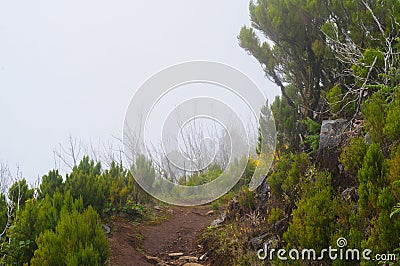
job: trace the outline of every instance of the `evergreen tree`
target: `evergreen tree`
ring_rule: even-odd
[[[107,189],[106,184],[104,180],[104,175],[101,175],[101,164],[99,163],[95,164],[93,160],[89,160],[89,157],[85,156],[79,164],[79,165],[74,168],[70,175],[67,175],[65,187],[66,190],[69,190],[73,198],[77,199],[82,197],[85,207],[92,206],[96,211],[101,212],[104,206],[107,196]]]
[[[21,180],[14,182],[9,189],[8,196],[12,203],[15,209],[23,208],[27,200],[33,198],[34,191],[33,189],[29,189],[26,179],[21,179]]]
[[[48,174],[43,176],[40,185],[38,193],[38,198],[43,198],[47,195],[51,196],[58,191],[62,191],[63,187],[63,180],[61,175],[59,175],[58,170],[53,170],[48,172]]]
[[[32,265],[103,265],[108,257],[108,242],[104,235],[101,224],[100,217],[93,208],[90,206],[82,213],[75,209],[70,212],[62,212],[59,223],[54,231],[48,230],[41,234],[37,239],[38,247],[31,262]]]

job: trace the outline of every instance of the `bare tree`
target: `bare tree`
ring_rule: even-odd
[[[125,166],[127,165],[124,154],[123,147],[122,139],[114,136],[111,138],[113,139],[106,142],[98,141],[97,145],[92,142],[87,144],[80,140],[71,136],[70,135],[68,142],[66,146],[59,144],[58,148],[55,148],[53,151],[55,163],[55,168],[60,169],[72,171],[73,168],[78,165],[84,156],[88,156],[97,163],[99,162],[106,167],[110,167],[112,162],[114,162]],[[136,151],[133,149],[127,149],[130,151]],[[130,137],[128,144],[132,139]]]
[[[54,157],[55,163],[55,168],[59,168],[63,165],[64,166],[68,168],[66,169],[72,170],[77,164],[81,158],[81,154],[84,148],[83,145],[82,141],[78,140],[70,135],[69,137],[67,146],[65,147],[61,144],[59,144],[59,148],[53,150]]]
[[[17,192],[16,199],[10,199],[10,200],[9,204],[12,205],[12,208],[16,208],[16,210],[18,210],[20,209],[21,201],[23,196],[21,186],[21,182],[19,182],[23,179],[22,177],[22,173],[19,168],[19,166],[17,166],[16,173],[14,177],[12,177],[12,180],[13,184],[17,184]],[[17,202],[14,202],[15,201]],[[17,206],[14,206],[15,205]]]
[[[6,195],[8,188],[10,184],[11,178],[11,174],[8,165],[4,164],[6,163],[1,162],[0,165],[0,193]]]
[[[349,32],[344,31],[340,32],[334,18],[330,21],[330,34],[325,34],[328,45],[334,53],[337,60],[347,67],[339,74],[339,78],[347,80],[342,85],[348,90],[342,94],[340,99],[335,104],[343,104],[339,112],[343,111],[350,104],[356,103],[356,111],[353,120],[355,119],[359,112],[361,104],[368,93],[368,87],[371,85],[378,85],[380,84],[389,85],[391,72],[397,65],[399,61],[399,53],[394,50],[395,45],[397,44],[400,33],[395,29],[400,26],[399,22],[393,14],[389,14],[391,23],[391,31],[385,30],[385,28],[370,6],[367,1],[361,1],[365,8],[371,15],[376,26],[381,35],[378,39],[370,34],[367,26],[362,21],[360,27],[366,34],[366,38],[375,41],[382,41],[383,44],[381,50],[377,51],[383,59],[383,67],[377,64],[378,56],[374,57],[373,61],[368,64],[365,56],[366,48],[362,47],[352,40]],[[357,75],[352,66],[362,67],[368,70],[365,76]],[[348,81],[353,79],[353,83]]]
[[[14,209],[18,210],[20,206],[20,202],[22,198],[21,185],[18,181],[22,180],[22,174],[17,165],[17,167],[15,176],[12,176],[11,172],[9,168],[6,164],[2,163],[0,165],[0,183],[1,189],[0,193],[4,195],[6,201],[7,207],[7,219],[5,227],[0,231],[0,241],[4,237],[7,231],[11,224],[12,217]],[[16,202],[10,199],[8,191],[10,183],[11,182],[18,184],[17,191],[17,195]]]
[[[113,136],[113,139],[106,142],[99,141],[96,146],[92,143],[88,146],[85,152],[88,156],[96,162],[99,162],[106,167],[110,167],[113,162],[118,164],[125,165],[123,146],[122,140],[120,138]]]
[[[0,242],[1,240],[6,233],[11,224],[12,215],[13,211],[13,207],[10,205],[8,205],[7,208],[7,219],[6,224],[3,230],[1,231],[0,236]]]
[[[218,127],[216,121],[205,123],[200,122],[194,119],[189,123],[184,124],[177,121],[179,130],[175,136],[167,136],[156,145],[152,144],[148,144],[146,148],[148,158],[152,161],[155,168],[160,175],[165,178],[177,183],[181,177],[205,171],[212,165],[217,164],[224,170],[236,157],[238,159],[245,155],[246,151],[250,148],[249,152],[255,152],[255,142],[249,141],[253,138],[256,138],[255,129],[246,131],[245,126],[240,131],[238,126],[232,122],[224,128]],[[240,154],[232,154],[233,150],[233,145]],[[242,134],[248,134],[247,138]]]

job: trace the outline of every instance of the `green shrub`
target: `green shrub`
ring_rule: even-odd
[[[272,224],[271,225],[277,222],[281,219],[283,218],[284,212],[282,209],[276,207],[271,209],[269,214],[268,217],[268,224]]]
[[[47,230],[38,237],[37,241],[38,249],[35,251],[33,259],[31,261],[31,265],[104,265],[108,256],[108,242],[104,235],[101,224],[100,217],[93,208],[89,206],[82,214],[75,209],[70,213],[64,212],[61,217],[55,231],[51,230]]]
[[[344,147],[339,159],[339,160],[344,166],[345,170],[349,172],[352,176],[356,176],[359,169],[361,168],[364,156],[365,156],[367,150],[367,146],[364,142],[364,141],[363,137],[359,137],[352,139],[349,146]]]

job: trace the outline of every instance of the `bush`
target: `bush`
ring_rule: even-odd
[[[368,99],[364,103],[362,107],[362,113],[365,120],[365,126],[368,131],[371,135],[371,137],[374,142],[381,143],[383,140],[383,130],[385,126],[385,109],[386,103],[381,93],[375,93]]]
[[[108,242],[104,235],[101,224],[100,217],[90,205],[82,214],[75,210],[70,213],[66,212],[63,213],[55,231],[47,230],[38,237],[37,241],[38,249],[35,251],[33,259],[31,261],[31,265],[104,265],[108,256]]]
[[[400,101],[399,97],[395,97],[398,98],[392,102],[389,106],[387,116],[385,121],[384,132],[390,140],[399,140],[400,138]]]
[[[268,224],[272,225],[273,224],[277,222],[281,219],[283,218],[284,212],[282,209],[278,208],[272,208],[270,211],[268,218]]]
[[[297,209],[294,210],[292,214],[292,220],[287,231],[284,234],[284,239],[287,243],[289,248],[313,248],[318,251],[329,246],[331,235],[335,232],[336,226],[336,220],[335,220],[338,207],[338,202],[333,195],[332,188],[329,183],[330,179],[330,175],[325,173],[316,173],[315,180],[309,180],[308,182],[309,188],[297,204]]]
[[[364,156],[365,156],[367,150],[367,146],[364,142],[363,138],[362,137],[358,137],[351,140],[350,145],[345,147],[342,152],[340,156],[339,160],[344,166],[345,170],[349,172],[349,174],[355,177],[356,176],[359,169],[361,168]]]

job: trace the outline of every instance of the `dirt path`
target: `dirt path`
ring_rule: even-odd
[[[114,220],[113,225],[114,231],[109,239],[111,252],[110,261],[110,265],[133,265],[137,266],[146,265],[173,265],[178,265],[183,263],[177,263],[177,258],[172,258],[167,254],[176,253],[182,253],[186,256],[197,257],[201,255],[201,249],[196,242],[201,230],[207,227],[216,217],[216,215],[206,215],[210,210],[210,206],[202,206],[198,207],[171,207],[164,211],[170,212],[172,214],[170,219],[154,225],[149,224],[135,225],[131,222],[120,219]]]

